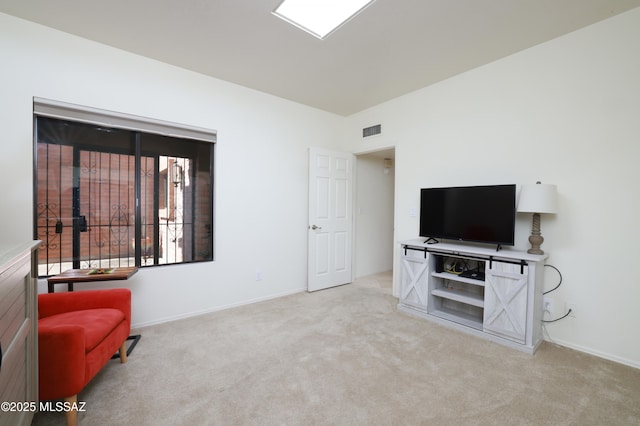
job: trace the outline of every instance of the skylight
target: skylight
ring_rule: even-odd
[[[360,12],[376,0],[284,0],[273,12],[274,15],[311,34],[320,39],[324,39],[335,30]]]

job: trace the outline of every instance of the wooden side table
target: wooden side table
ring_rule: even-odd
[[[48,278],[48,293],[53,293],[55,284],[67,284],[67,290],[72,292],[74,283],[119,280],[126,280],[137,272],[138,268],[136,267],[120,267],[118,268],[105,268],[83,269],[72,269],[65,271],[62,273]],[[105,273],[99,273],[101,269]]]

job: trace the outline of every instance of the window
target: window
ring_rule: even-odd
[[[331,1],[303,0],[284,0],[280,4],[272,13],[276,16],[307,32],[320,39],[324,39],[338,28],[361,12],[376,0],[335,0]]]
[[[96,117],[105,122],[109,120],[92,110],[94,117],[91,122],[65,119],[71,114],[61,114],[63,118],[44,113],[50,105],[40,106],[34,103],[35,172],[34,238],[44,241],[38,252],[39,276],[50,276],[71,268],[104,268],[124,266],[150,266],[213,260],[213,143],[186,137],[170,136],[132,128],[140,119],[122,126],[96,124]],[[215,133],[209,134],[215,141]]]

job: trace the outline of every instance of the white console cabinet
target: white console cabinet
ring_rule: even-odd
[[[30,425],[34,414],[34,408],[38,402],[38,380],[37,289],[36,250],[41,241],[32,241],[18,246],[7,246],[0,243],[0,402],[5,404],[0,412],[0,425]]]
[[[398,309],[446,325],[489,339],[532,354],[542,341],[542,313],[543,271],[546,255],[535,255],[508,249],[497,251],[492,248],[450,243],[425,244],[423,240],[401,241],[401,282]]]

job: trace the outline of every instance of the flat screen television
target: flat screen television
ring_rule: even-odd
[[[506,185],[470,186],[462,187],[428,188],[421,189],[420,219],[420,236],[430,239],[426,242],[438,242],[433,239],[444,239],[514,246],[514,238],[516,203],[516,184]]]

